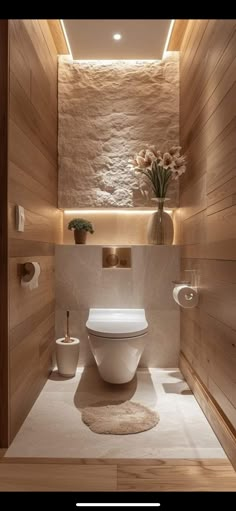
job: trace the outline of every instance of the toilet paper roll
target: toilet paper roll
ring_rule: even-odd
[[[190,286],[182,285],[177,285],[173,290],[173,297],[177,304],[184,308],[192,308],[198,305],[198,295],[197,290]]]
[[[22,277],[21,282],[21,286],[25,288],[27,288],[31,290],[37,288],[38,286],[38,281],[40,273],[40,267],[39,263],[35,262],[26,262],[24,266],[25,272],[26,272],[24,276]]]

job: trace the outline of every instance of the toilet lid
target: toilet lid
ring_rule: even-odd
[[[88,332],[100,337],[119,338],[134,337],[139,336],[147,332],[148,328],[148,324],[146,318],[144,309],[90,309],[88,319],[86,325]]]

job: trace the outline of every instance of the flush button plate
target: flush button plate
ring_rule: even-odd
[[[124,269],[131,268],[131,247],[118,247],[113,246],[109,247],[103,247],[102,251],[103,267],[104,268],[120,268]]]

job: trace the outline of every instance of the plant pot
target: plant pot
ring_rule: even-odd
[[[70,343],[64,343],[64,337],[56,340],[56,357],[57,361],[58,371],[61,375],[66,377],[70,377],[75,375],[79,357],[79,347],[80,343],[79,339],[71,337],[71,339],[74,341]]]
[[[79,230],[75,229],[74,232],[74,239],[76,244],[84,244],[86,243],[87,231],[84,229]]]

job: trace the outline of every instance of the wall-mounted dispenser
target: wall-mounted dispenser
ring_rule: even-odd
[[[23,270],[21,280],[21,286],[30,290],[34,289],[38,287],[38,280],[41,272],[39,263],[35,262],[28,262],[23,265]]]

